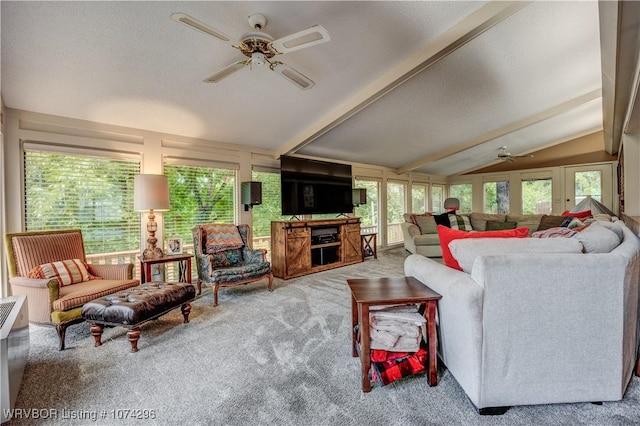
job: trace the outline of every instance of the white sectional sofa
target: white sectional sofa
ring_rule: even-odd
[[[422,255],[412,254],[405,261],[405,274],[416,278],[443,296],[438,305],[439,356],[481,414],[497,414],[514,405],[612,401],[622,399],[633,373],[638,347],[638,287],[640,279],[640,246],[638,237],[620,221],[605,226],[622,241],[607,253],[606,245],[589,239],[589,234],[583,234],[580,239],[551,238],[547,239],[523,238],[505,245],[506,239],[471,239],[454,241],[449,246],[464,268],[471,268],[469,273],[453,269]],[[592,253],[581,253],[586,246]],[[602,234],[600,228],[592,228]]]

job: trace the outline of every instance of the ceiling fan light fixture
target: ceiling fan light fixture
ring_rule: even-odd
[[[251,63],[252,65],[263,66],[267,61],[264,54],[259,52],[253,52],[251,56]]]

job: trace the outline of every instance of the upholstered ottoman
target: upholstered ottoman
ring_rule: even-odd
[[[191,309],[190,301],[195,298],[196,292],[195,287],[188,283],[177,283],[151,282],[96,299],[85,304],[82,309],[82,316],[90,325],[90,329],[95,341],[95,346],[101,346],[101,337],[104,326],[121,326],[127,329],[127,336],[131,344],[132,352],[138,352],[137,344],[140,334],[140,326],[149,321],[155,319],[180,306],[184,319],[184,323],[189,323],[188,317]]]

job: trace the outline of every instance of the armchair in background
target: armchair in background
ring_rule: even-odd
[[[213,305],[218,306],[218,291],[220,287],[227,287],[240,285],[268,278],[268,289],[272,292],[273,276],[270,263],[266,259],[266,249],[253,249],[249,225],[243,224],[238,225],[232,224],[212,223],[195,226],[192,230],[194,241],[194,248],[198,277],[198,294],[201,293],[202,282],[213,286]]]
[[[65,334],[67,326],[84,321],[81,315],[82,306],[88,301],[139,285],[139,281],[133,278],[133,264],[101,265],[87,264],[81,229],[38,231],[5,234],[5,244],[12,295],[27,295],[29,322],[55,326],[59,337],[59,350],[65,349]]]

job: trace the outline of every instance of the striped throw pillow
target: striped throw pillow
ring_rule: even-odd
[[[473,229],[468,216],[464,215],[449,215],[450,228],[459,230],[464,231],[472,231]]]
[[[48,279],[57,278],[61,287],[62,286],[88,281],[92,278],[89,273],[85,264],[80,259],[71,259],[40,265],[32,269],[26,276],[30,278]]]

